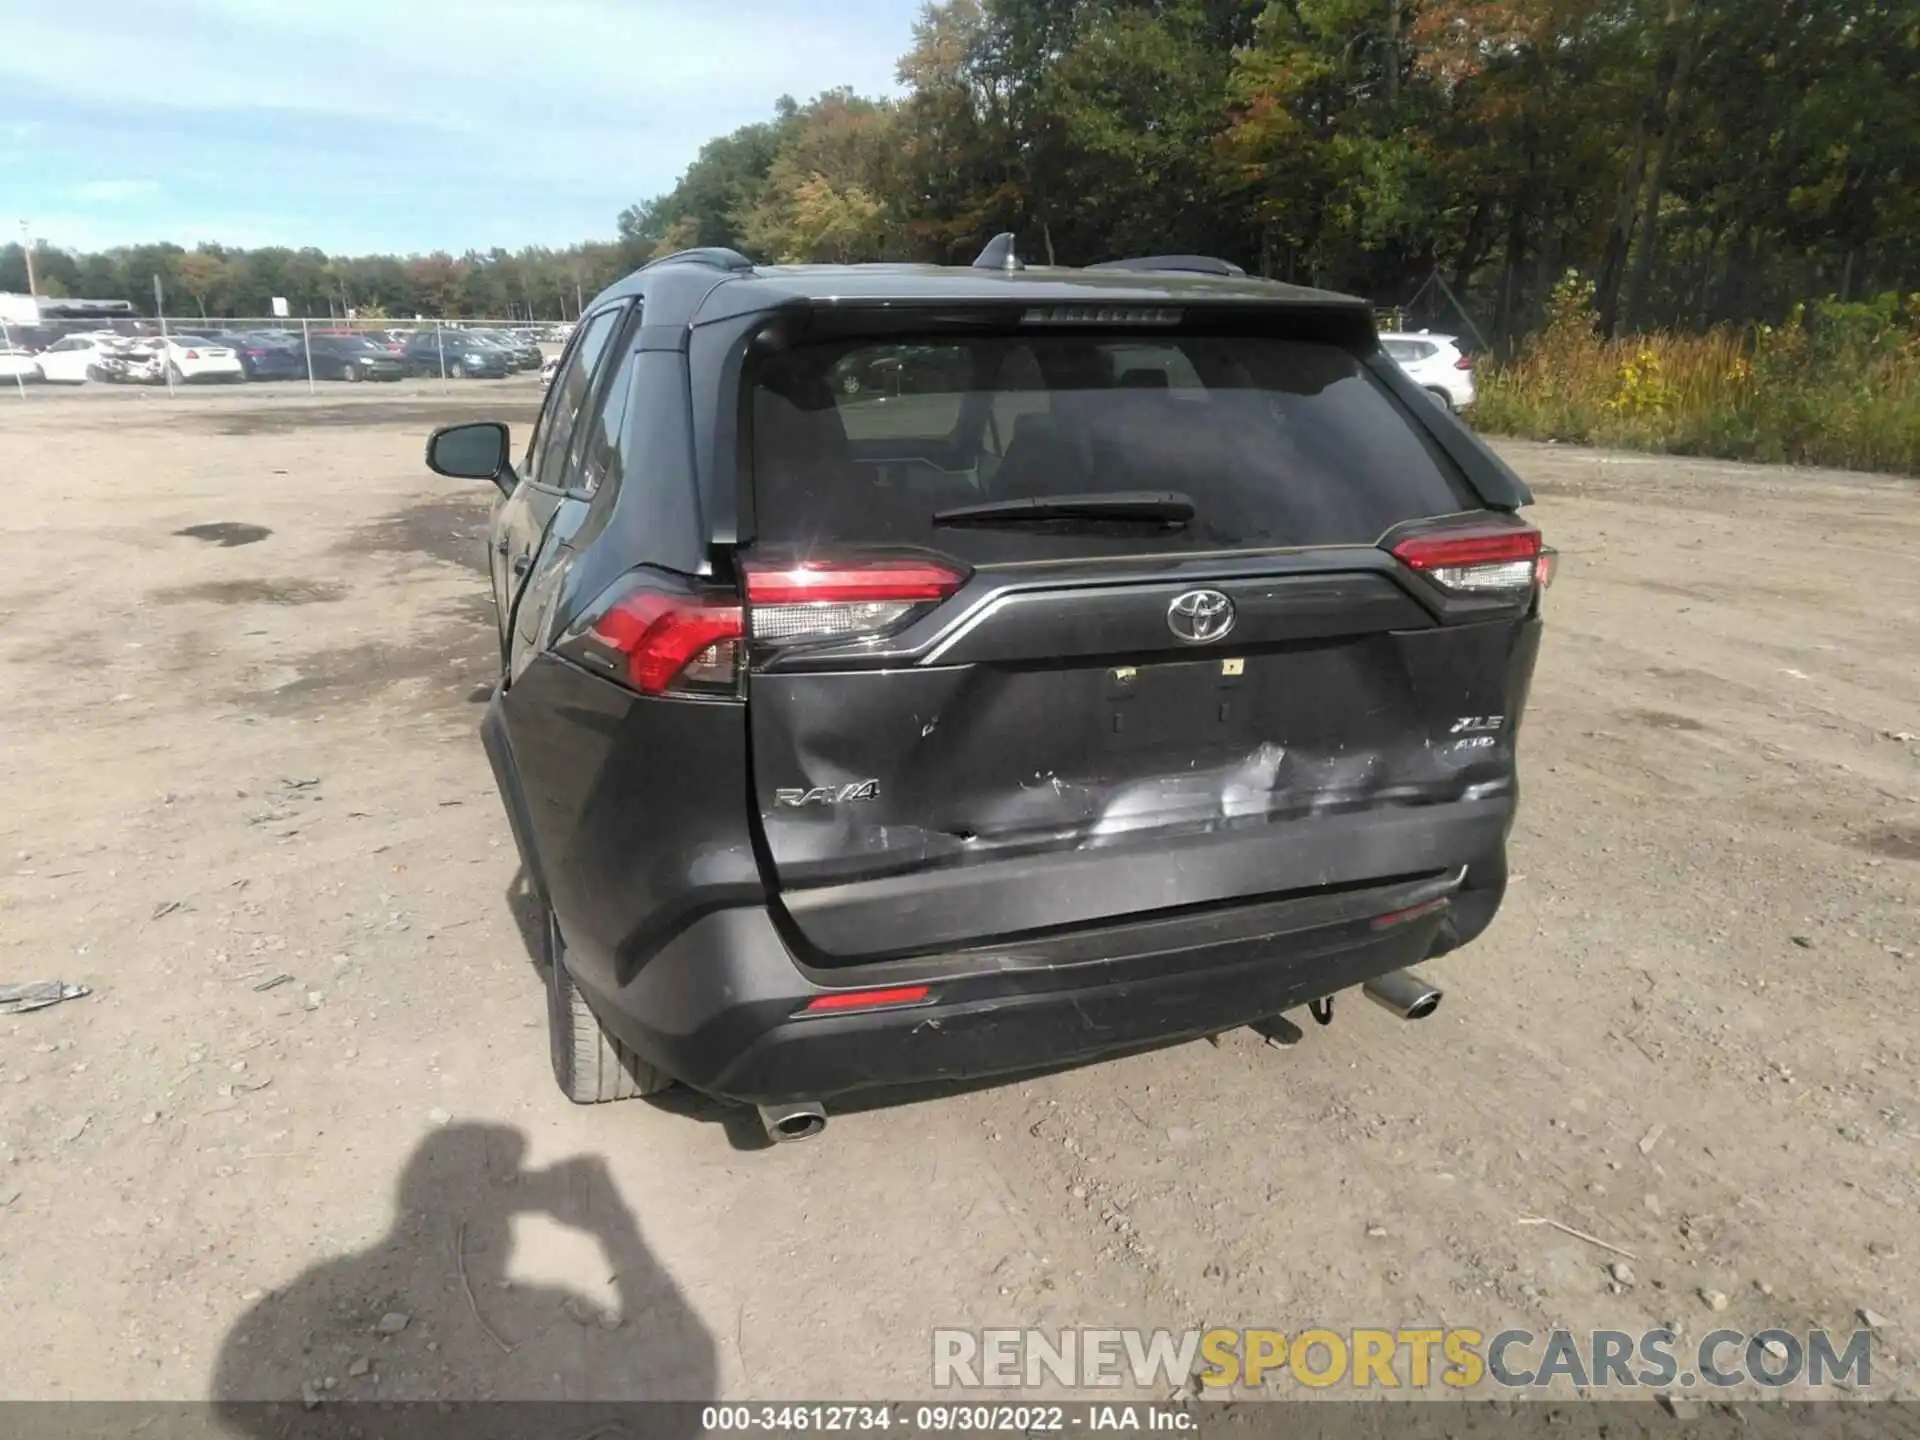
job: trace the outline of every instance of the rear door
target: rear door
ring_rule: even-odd
[[[527,645],[515,641],[527,628],[519,624],[519,610],[555,514],[565,498],[571,470],[578,470],[578,451],[584,439],[583,423],[613,339],[629,309],[622,303],[596,313],[583,323],[544,402],[514,491],[499,502],[493,526],[494,550],[492,558],[503,648],[509,682],[524,665]]]
[[[1166,909],[1457,869],[1500,845],[1512,809],[1512,733],[1531,659],[1535,533],[1512,516],[1488,512],[1425,430],[1356,355],[1326,343],[1176,331],[1083,331],[801,346],[760,364],[752,394],[755,542],[745,554],[752,780],[771,878],[798,933],[826,960],[980,944]]]

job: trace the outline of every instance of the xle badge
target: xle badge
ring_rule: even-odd
[[[780,788],[775,791],[775,804],[779,807],[801,808],[811,806],[828,806],[851,801],[874,800],[878,798],[878,782],[876,778],[839,786],[820,786],[809,788]]]

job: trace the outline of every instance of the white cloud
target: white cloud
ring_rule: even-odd
[[[86,182],[74,187],[70,193],[78,200],[103,203],[115,203],[151,197],[159,192],[160,186],[155,180],[101,180]]]
[[[908,0],[847,0],[833,7],[778,7],[769,0],[738,0],[722,22],[706,0],[416,0],[332,0],[325,6],[294,6],[257,0],[180,0],[160,10],[108,0],[112,24],[90,11],[84,19],[43,8],[10,17],[0,69],[75,99],[169,108],[286,110],[459,129],[483,129],[488,117],[557,121],[590,115],[614,125],[662,108],[684,106],[710,114],[744,106],[763,115],[782,92],[803,97],[844,83],[869,92],[894,90],[893,65],[907,42]],[[461,110],[458,88],[470,86],[478,112]]]

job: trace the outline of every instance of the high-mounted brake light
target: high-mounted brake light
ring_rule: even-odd
[[[591,639],[624,657],[628,679],[634,687],[649,695],[730,689],[737,680],[739,642],[743,635],[741,609],[737,604],[702,600],[643,590],[626,595],[606,610],[591,626]]]
[[[1456,593],[1478,595],[1515,594],[1546,583],[1552,572],[1550,559],[1543,577],[1541,563],[1542,545],[1540,531],[1516,518],[1434,530],[1402,539],[1391,547],[1391,553],[1407,566],[1423,574],[1441,588]]]
[[[842,1013],[914,1005],[925,1002],[928,997],[930,986],[918,985],[859,991],[831,992],[815,996],[801,1009],[804,1014]]]
[[[752,638],[758,642],[782,644],[816,640],[880,638],[923,608],[948,598],[965,580],[964,574],[938,562],[908,559],[842,563],[813,562],[782,569],[746,567],[745,585]]]
[[[1054,305],[1030,308],[1023,313],[1022,325],[1062,324],[1071,325],[1177,325],[1182,321],[1184,312],[1180,308],[1161,306],[1078,305]]]

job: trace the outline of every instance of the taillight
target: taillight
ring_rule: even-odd
[[[1392,545],[1391,554],[1448,592],[1471,595],[1516,595],[1550,579],[1552,565],[1549,559],[1542,574],[1542,542],[1540,532],[1528,523],[1511,517],[1461,525],[1454,525],[1410,536]]]
[[[591,659],[604,669],[620,669],[622,679],[646,695],[732,693],[737,686],[742,620],[740,605],[730,599],[682,595],[650,589],[632,589],[601,611],[575,640],[584,648],[580,658]]]
[[[1474,367],[1474,359],[1472,355],[1462,352],[1454,363],[1454,368],[1464,371],[1471,371]]]
[[[949,597],[965,580],[964,574],[932,560],[897,559],[862,562],[809,562],[787,568],[746,567],[745,582],[751,637],[756,642],[783,644],[822,640],[878,638],[899,626],[914,614]]]
[[[200,358],[199,354],[196,350],[190,349],[185,352],[184,358],[191,360],[196,360]]]

